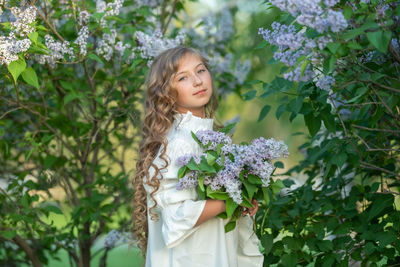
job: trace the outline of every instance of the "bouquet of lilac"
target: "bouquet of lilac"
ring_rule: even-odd
[[[188,154],[178,157],[176,164],[181,167],[178,172],[178,180],[177,189],[182,190],[186,188],[197,188],[200,199],[217,199],[226,201],[226,212],[217,215],[222,218],[230,218],[229,222],[225,225],[225,231],[228,232],[234,229],[242,207],[252,207],[251,200],[254,198],[259,199],[263,198],[267,205],[271,196],[275,195],[284,186],[280,180],[274,181],[271,177],[276,167],[271,162],[272,160],[288,156],[287,146],[281,141],[276,141],[272,138],[267,140],[262,137],[253,140],[250,144],[242,143],[241,145],[233,144],[231,138],[226,134],[234,125],[230,125],[219,131],[201,130],[191,134],[194,140],[203,148],[204,152],[201,156]]]

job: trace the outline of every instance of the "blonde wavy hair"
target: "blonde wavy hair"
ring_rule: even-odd
[[[167,145],[166,134],[174,122],[174,115],[178,113],[175,105],[177,97],[177,91],[171,86],[172,78],[177,71],[180,59],[187,54],[193,54],[199,57],[203,62],[208,70],[210,71],[207,59],[204,57],[195,49],[183,46],[179,46],[163,52],[155,58],[150,68],[146,81],[145,113],[141,133],[142,137],[139,147],[139,158],[136,164],[136,171],[132,181],[134,189],[133,210],[132,218],[133,220],[133,235],[139,242],[139,246],[144,257],[146,254],[148,235],[147,206],[147,195],[144,187],[144,183],[154,188],[150,195],[155,204],[149,210],[150,216],[152,220],[158,220],[158,215],[152,211],[158,205],[153,195],[159,190],[160,182],[161,170],[167,168],[169,163],[165,155]],[[218,105],[218,98],[216,90],[213,85],[213,93],[211,99],[205,106],[205,113],[207,118],[213,118]],[[160,169],[153,162],[160,149],[163,148],[160,157],[166,164]],[[154,175],[150,177],[149,170],[150,166],[154,168]],[[220,123],[214,122],[216,128],[222,127]]]

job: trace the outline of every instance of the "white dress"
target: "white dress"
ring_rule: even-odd
[[[178,166],[175,165],[175,159],[187,153],[201,154],[202,150],[198,144],[192,139],[191,131],[195,132],[199,130],[213,129],[213,119],[197,117],[189,111],[185,114],[177,114],[174,123],[166,136],[168,142],[166,154],[169,160],[169,166],[161,172],[163,176],[159,189],[154,196],[157,201],[157,207],[152,211],[160,215],[158,221],[151,220],[148,209],[153,206],[153,202],[149,195],[153,189],[145,183],[145,188],[147,192],[148,240],[146,260],[146,267],[261,267],[263,263],[263,257],[258,248],[259,240],[253,232],[253,225],[249,215],[239,217],[235,230],[225,233],[224,226],[229,220],[216,217],[212,218],[196,227],[194,226],[203,210],[206,200],[199,200],[195,189],[176,190]],[[153,163],[160,167],[165,164],[159,157],[161,148]],[[152,166],[149,170],[151,177],[154,173]]]

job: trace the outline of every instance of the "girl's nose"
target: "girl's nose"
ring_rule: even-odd
[[[193,83],[195,86],[201,84],[202,82],[201,78],[196,75],[194,75],[193,78]]]

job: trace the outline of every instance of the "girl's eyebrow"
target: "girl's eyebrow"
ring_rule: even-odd
[[[180,74],[184,73],[187,71],[184,71],[180,72],[174,75],[176,76]],[[204,65],[202,62],[198,64],[195,68],[199,67],[200,65]]]

